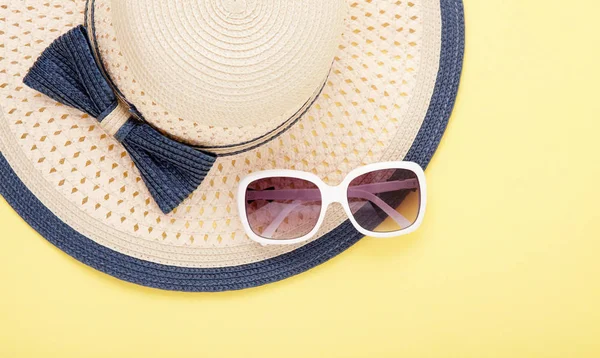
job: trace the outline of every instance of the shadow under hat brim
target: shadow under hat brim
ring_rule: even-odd
[[[0,193],[23,219],[50,242],[71,256],[87,265],[120,279],[145,286],[168,290],[195,292],[212,292],[244,289],[274,282],[299,274],[327,261],[351,247],[363,237],[348,221],[323,237],[292,252],[265,261],[239,266],[223,268],[186,268],[157,264],[127,256],[100,245],[79,233],[63,222],[38,200],[17,176],[4,157],[0,154]],[[442,40],[439,69],[435,86],[425,120],[405,160],[418,163],[426,168],[435,152],[446,128],[456,99],[462,67],[464,50],[464,17],[462,0],[441,0]]]

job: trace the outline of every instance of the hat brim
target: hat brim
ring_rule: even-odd
[[[296,250],[268,260],[234,267],[216,268],[188,268],[163,265],[142,260],[122,254],[100,245],[77,232],[52,213],[22,182],[2,155],[0,159],[0,192],[11,206],[36,230],[49,241],[76,259],[98,270],[123,280],[142,285],[161,289],[194,292],[211,292],[243,289],[275,282],[306,271],[338,255],[360,240],[363,236],[356,232],[350,223],[346,222],[321,238]],[[464,20],[462,0],[441,0],[442,40],[439,69],[433,95],[423,124],[405,160],[415,161],[425,168],[429,163],[446,128],[456,98],[462,67],[464,48]]]

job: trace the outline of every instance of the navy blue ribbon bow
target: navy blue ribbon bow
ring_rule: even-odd
[[[128,109],[121,104],[96,63],[90,46],[85,27],[78,26],[54,41],[40,56],[24,79],[25,84],[61,103],[78,109],[97,119],[105,129],[123,144],[139,171],[151,194],[161,210],[165,213],[169,213],[178,206],[200,185],[215,162],[216,155],[205,153],[165,137],[146,123],[140,121],[131,116]]]

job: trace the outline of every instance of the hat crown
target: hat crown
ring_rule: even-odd
[[[128,67],[144,92],[143,96],[179,118],[186,124],[223,127],[240,127],[271,123],[284,123],[316,96],[326,80],[340,40],[347,3],[343,0],[268,0],[213,0],[191,1],[169,0],[112,0],[113,24]]]

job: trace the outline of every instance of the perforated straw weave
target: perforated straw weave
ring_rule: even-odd
[[[0,0],[0,171],[0,192],[22,217],[43,236],[65,252],[88,265],[126,281],[157,288],[184,291],[219,291],[241,289],[270,283],[303,272],[336,256],[361,239],[340,210],[331,210],[322,231],[314,241],[297,247],[260,247],[245,237],[238,221],[233,193],[241,177],[252,171],[275,168],[312,171],[332,185],[357,166],[383,160],[411,160],[427,166],[444,132],[456,97],[462,64],[464,37],[462,2],[457,0],[424,0],[409,2],[357,0],[346,1],[347,11],[342,35],[326,85],[312,106],[289,128],[272,140],[238,153],[227,154],[217,160],[200,187],[171,214],[165,215],[154,202],[125,148],[98,125],[95,119],[38,94],[24,86],[22,80],[37,57],[53,40],[83,22],[86,3],[80,0],[48,6],[43,1],[31,0],[26,3]],[[127,100],[132,102],[149,123],[183,141],[217,145],[229,145],[264,135],[269,129],[260,125],[252,127],[213,126],[201,124],[167,111],[144,90],[128,65],[113,24],[110,1],[91,1],[87,8],[95,12],[95,42],[105,71]],[[205,3],[225,6],[226,1],[213,0]],[[87,12],[89,23],[92,11]]]

